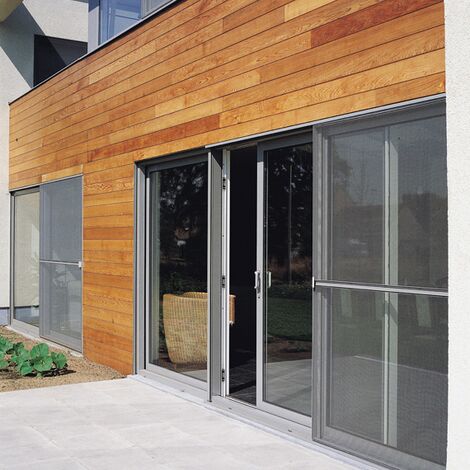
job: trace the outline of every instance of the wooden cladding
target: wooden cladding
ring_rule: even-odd
[[[91,359],[114,367],[123,372],[131,372],[133,345],[133,163],[137,161],[314,120],[444,92],[445,85],[443,1],[435,0],[185,0],[65,70],[11,105],[10,140],[10,188],[14,189],[80,173],[84,174],[84,292],[83,296],[84,352]]]

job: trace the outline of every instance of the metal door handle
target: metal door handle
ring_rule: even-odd
[[[255,279],[254,288],[258,294],[260,291],[260,284],[261,286],[260,279],[260,273],[259,271],[255,271],[254,273]]]
[[[268,289],[271,288],[272,282],[272,276],[270,271],[268,271],[266,272],[267,278],[267,287]]]

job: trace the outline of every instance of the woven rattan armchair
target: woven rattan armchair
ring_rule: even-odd
[[[191,364],[204,364],[207,360],[207,330],[208,294],[203,292],[187,292],[181,295],[167,294],[163,294],[163,324],[165,332],[165,337],[168,354],[171,361],[174,365]],[[230,324],[233,324],[235,317],[235,296],[230,294],[229,317]]]

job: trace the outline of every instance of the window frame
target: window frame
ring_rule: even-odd
[[[34,186],[27,188],[10,192],[11,201],[10,206],[10,284],[9,320],[11,325],[21,331],[34,336],[39,336],[39,327],[25,323],[15,318],[15,268],[16,224],[16,198],[19,196],[36,193],[37,193],[40,198],[40,186]],[[39,260],[38,262],[38,283],[39,281]],[[40,218],[40,210],[39,212],[39,220]],[[40,246],[40,241],[39,243],[38,249]]]
[[[143,17],[143,0],[140,0],[139,10],[138,14],[139,18],[136,19],[134,23],[123,30],[110,36],[109,27],[109,4],[110,0],[99,0],[99,4],[98,37],[99,46],[105,43],[118,37],[129,29],[134,27],[134,26],[142,21]],[[106,18],[106,22],[102,21]]]
[[[174,3],[179,0],[159,0],[159,4],[156,6],[151,7],[152,3],[152,0],[141,0],[141,19],[143,19],[150,15],[159,11],[173,3]]]
[[[207,347],[208,351],[206,368],[207,372],[206,381],[199,380],[189,375],[168,369],[162,366],[153,364],[150,359],[150,349],[151,341],[149,327],[152,314],[152,290],[151,286],[152,280],[151,264],[147,258],[150,254],[152,246],[151,233],[152,224],[151,215],[151,174],[167,170],[202,163],[207,163],[207,180],[208,184],[207,205],[207,218],[208,222],[207,233],[207,284],[208,298],[210,299],[212,294],[211,289],[210,247],[211,239],[210,233],[211,227],[210,223],[211,217],[210,204],[211,198],[210,157],[209,153],[203,150],[196,150],[165,157],[161,157],[156,161],[144,162],[141,168],[143,179],[141,183],[143,187],[142,213],[143,223],[141,227],[143,239],[142,254],[146,260],[144,270],[144,314],[142,320],[143,335],[141,355],[137,369],[143,368],[147,371],[186,385],[198,393],[203,392],[204,396],[209,392],[211,382],[210,325],[211,321],[210,312],[211,301],[208,301],[208,326]],[[136,329],[140,328],[139,324]]]

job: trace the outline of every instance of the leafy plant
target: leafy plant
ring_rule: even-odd
[[[0,369],[5,369],[9,367],[14,367],[17,372],[23,376],[30,375],[43,376],[58,375],[65,372],[67,368],[67,357],[62,353],[50,352],[48,345],[44,343],[40,343],[36,345],[30,350],[26,349],[23,343],[12,343],[0,335]]]
[[[7,339],[1,336],[0,337],[0,354],[4,355],[8,353],[13,347],[14,345]]]

